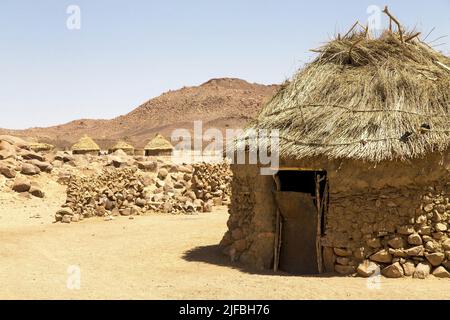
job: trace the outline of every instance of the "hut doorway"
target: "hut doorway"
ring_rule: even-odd
[[[281,170],[274,176],[276,184],[275,198],[277,206],[276,238],[274,252],[274,270],[281,270],[293,274],[317,274],[323,272],[322,249],[320,241],[323,231],[325,214],[327,210],[328,196],[328,185],[326,171],[292,169],[290,170]]]

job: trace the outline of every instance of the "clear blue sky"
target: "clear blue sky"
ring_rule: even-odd
[[[157,1],[147,0],[0,0],[0,128],[19,128],[58,124],[79,118],[109,118],[126,113],[146,100],[168,90],[202,83],[214,77],[238,77],[248,81],[269,84],[282,82],[313,56],[308,50],[317,46],[337,33],[348,29],[356,19],[366,22],[369,15],[366,11],[369,5],[389,6],[391,10],[405,25],[416,26],[425,33],[436,27],[428,40],[450,34],[450,0],[422,1],[386,0],[382,2],[361,0],[334,1],[254,0],[230,0],[224,1],[202,0],[161,0]],[[81,10],[81,30],[67,30],[66,23],[68,16],[66,10],[69,5],[78,5]],[[448,54],[450,50],[448,37],[439,42],[448,43],[437,48]]]

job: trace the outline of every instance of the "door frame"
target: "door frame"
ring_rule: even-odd
[[[315,181],[317,217],[316,247],[317,253],[317,262],[319,274],[324,272],[322,238],[325,227],[325,219],[328,211],[329,193],[329,179],[326,170],[318,168],[290,167],[279,167],[273,176],[275,187],[275,191],[281,191],[281,182],[277,172],[282,171],[312,171],[316,172],[315,177]],[[280,210],[277,204],[276,213],[275,238],[274,245],[274,258],[273,269],[276,273],[279,269],[280,255],[282,243],[282,237],[283,223]],[[321,197],[321,183],[325,180],[323,192],[323,197]],[[320,172],[324,172],[325,174],[321,176]]]

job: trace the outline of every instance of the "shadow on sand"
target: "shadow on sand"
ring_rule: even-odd
[[[189,262],[201,262],[211,264],[218,266],[227,267],[235,269],[246,273],[258,275],[281,276],[309,277],[324,278],[330,277],[334,277],[337,275],[332,273],[327,273],[312,275],[295,275],[287,273],[281,271],[275,272],[271,270],[260,270],[253,268],[248,267],[238,262],[234,262],[230,261],[229,257],[223,254],[221,247],[218,245],[210,245],[204,246],[197,247],[187,251],[183,254],[183,259]]]

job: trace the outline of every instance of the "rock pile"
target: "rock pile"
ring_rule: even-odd
[[[121,169],[104,169],[100,174],[86,177],[81,177],[74,175],[71,176],[67,189],[67,197],[62,209],[57,212],[55,216],[55,221],[70,222],[77,222],[85,218],[95,216],[123,215],[126,216],[140,214],[146,202],[145,197],[144,186],[142,182],[136,174],[136,168],[125,168]]]
[[[67,199],[63,208],[56,213],[55,220],[65,222],[74,222],[87,217],[98,216],[138,215],[148,211],[155,212],[177,214],[192,214],[198,212],[211,212],[213,205],[222,205],[229,202],[229,177],[225,176],[229,174],[228,164],[174,165],[155,162],[137,162],[137,166],[128,166],[122,167],[113,163],[118,159],[113,158],[108,167],[99,174],[86,177],[73,175],[69,178],[67,192]],[[205,178],[210,174],[215,176],[209,179]],[[207,170],[207,174],[201,170]]]
[[[34,196],[42,198],[44,197],[44,193],[37,184],[33,183],[27,176],[32,176],[40,174],[42,172],[50,173],[53,169],[53,167],[50,162],[46,161],[45,157],[40,153],[32,151],[28,143],[22,139],[10,136],[0,136],[0,174],[6,178],[12,180],[12,190],[21,193],[28,192]]]
[[[217,164],[204,163],[194,164],[193,186],[192,186],[197,198],[206,201],[212,200],[215,205],[226,205],[230,204],[232,175],[229,164],[225,162]]]

